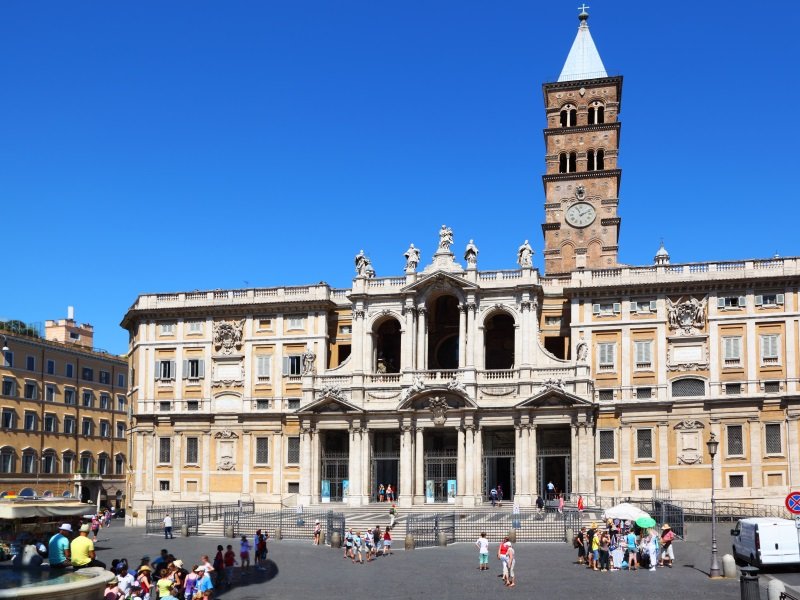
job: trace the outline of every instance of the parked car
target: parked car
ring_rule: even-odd
[[[745,563],[758,567],[773,565],[779,565],[800,564],[800,531],[793,520],[761,517],[743,519],[738,522],[735,528],[730,531],[733,538],[733,556],[740,564]]]

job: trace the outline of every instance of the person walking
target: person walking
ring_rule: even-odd
[[[674,542],[675,535],[670,526],[670,525],[666,523],[662,525],[661,542],[661,559],[659,566],[663,567],[667,566],[672,569],[674,559],[673,540]]]
[[[48,557],[51,570],[62,569],[70,566],[70,543],[69,536],[72,532],[72,526],[68,523],[64,523],[59,528],[58,533],[51,537],[48,543]]]
[[[655,531],[651,529],[647,539],[647,551],[649,555],[649,571],[655,571],[658,560],[658,553],[659,549],[658,544],[659,537]]]
[[[565,506],[564,495],[562,494],[559,495],[558,504],[558,512],[563,515],[564,504]]]
[[[242,535],[240,542],[240,555],[242,571],[243,574],[245,569],[249,569],[250,565],[250,559],[251,545],[246,535]]]
[[[394,490],[392,485],[388,484],[386,488],[386,500],[389,502],[394,502],[395,498],[394,497]]]
[[[354,535],[351,527],[349,530],[345,532],[344,543],[344,559],[349,557],[353,560],[353,545]]]
[[[492,488],[490,491],[489,495],[490,497],[491,505],[493,508],[497,505],[496,504],[498,497],[498,492],[496,488]]]
[[[625,535],[625,541],[627,549],[627,561],[629,570],[638,570],[638,544],[637,537],[634,531],[632,529]]]
[[[319,545],[320,543],[321,531],[321,527],[319,519],[316,519],[315,521],[313,533],[313,545]]]
[[[385,501],[385,487],[383,483],[382,482],[379,486],[378,491],[378,502],[382,502],[381,503]]]
[[[389,528],[393,528],[395,525],[397,516],[397,512],[396,505],[392,502],[389,512],[390,519]]]
[[[502,502],[504,498],[504,495],[502,486],[499,482],[496,487],[497,491],[498,505],[500,507],[502,507]]]
[[[99,515],[94,515],[91,520],[91,527],[93,538],[93,542],[97,544],[97,536],[101,526],[100,517]]]
[[[232,583],[234,566],[238,564],[236,560],[232,545],[228,544],[226,548],[226,551],[223,558],[224,562],[225,582],[228,588],[232,588]]]
[[[509,538],[506,535],[501,542],[498,548],[497,557],[500,560],[502,569],[501,577],[502,577],[504,584],[508,584],[508,566],[506,558],[507,551],[510,544]]]
[[[581,495],[579,495],[577,502],[577,508],[580,514],[583,512],[585,508],[584,501]]]
[[[506,586],[510,588],[516,586],[515,577],[515,550],[509,540],[507,543],[506,558],[507,571]]]
[[[166,513],[163,520],[164,534],[164,539],[173,539],[173,522],[172,518],[169,513]]]
[[[384,533],[383,538],[383,555],[392,555],[391,544],[392,544],[391,527],[387,527]]]
[[[478,570],[488,570],[489,541],[488,540],[485,532],[481,532],[480,537],[476,540],[475,544],[479,551],[479,565]]]

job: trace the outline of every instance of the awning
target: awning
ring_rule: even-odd
[[[79,502],[40,502],[34,501],[6,502],[0,501],[0,519],[21,519],[39,517],[70,517],[81,516],[86,512],[89,505]]]

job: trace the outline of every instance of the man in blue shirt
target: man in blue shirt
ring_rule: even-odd
[[[58,533],[51,537],[48,544],[48,552],[50,567],[52,569],[62,569],[71,565],[70,554],[70,541],[68,536],[72,533],[72,528],[70,524],[66,523],[60,526]]]
[[[210,575],[206,572],[205,567],[201,566],[196,569],[199,578],[195,587],[195,592],[200,593],[205,597],[210,596],[214,588]]]

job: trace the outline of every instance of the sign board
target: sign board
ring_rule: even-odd
[[[457,480],[447,479],[447,495],[448,503],[455,503],[457,491]]]
[[[796,515],[800,515],[800,491],[793,491],[788,494],[785,501],[785,506],[789,512]]]
[[[800,515],[796,515],[795,518],[796,529],[800,529]]]
[[[435,499],[434,494],[434,480],[426,480],[425,492],[426,502],[430,504],[434,503]]]
[[[324,479],[321,482],[321,503],[330,503],[330,480]]]

